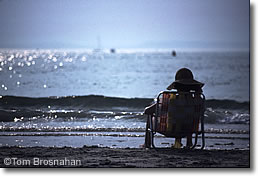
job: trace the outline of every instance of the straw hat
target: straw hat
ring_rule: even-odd
[[[199,86],[197,87],[202,88],[204,85],[205,84],[198,81],[194,80],[193,74],[192,74],[191,70],[190,70],[186,68],[182,68],[178,70],[175,76],[175,81],[167,87],[168,90],[175,89],[175,85],[178,84],[189,86]]]

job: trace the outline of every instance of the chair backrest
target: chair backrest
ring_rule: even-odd
[[[200,119],[204,112],[204,108],[205,96],[200,92],[178,92],[164,91],[159,94],[157,98],[157,103],[155,115],[155,131],[165,135],[166,136],[177,137],[183,137],[188,135],[194,133],[198,132]]]

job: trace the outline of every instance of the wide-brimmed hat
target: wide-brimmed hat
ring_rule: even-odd
[[[194,77],[191,71],[192,70],[190,70],[186,68],[182,68],[178,70],[175,76],[175,81],[168,86],[167,88],[168,90],[175,89],[175,85],[178,84],[193,86],[200,86],[201,89],[204,85],[204,83],[202,83],[194,79]]]

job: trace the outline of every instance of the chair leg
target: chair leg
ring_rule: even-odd
[[[201,149],[204,149],[205,145],[205,140],[204,127],[204,116],[202,116],[201,121],[201,125],[202,139],[202,145]]]
[[[155,148],[154,141],[154,137],[153,128],[153,124],[152,117],[151,115],[149,119],[150,129],[150,142],[153,148]]]
[[[153,148],[156,148],[154,144],[154,135],[152,131],[151,133],[151,139],[150,137],[151,141],[151,144]]]
[[[193,149],[194,149],[197,144],[198,138],[198,132],[196,132],[195,135],[195,140],[194,145],[190,148]]]
[[[150,115],[148,115],[147,118],[146,126],[145,137],[145,148],[150,148],[151,146],[151,141],[150,126],[150,122],[149,118],[150,120]]]

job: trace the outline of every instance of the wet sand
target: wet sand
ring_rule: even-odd
[[[109,148],[93,146],[89,147],[85,146],[80,148],[64,147],[60,148],[54,147],[0,147],[0,166],[3,167],[85,167],[102,168],[100,167],[109,168],[143,168],[147,167],[164,168],[187,167],[192,168],[198,167],[205,168],[225,167],[248,168],[250,167],[250,150],[197,150],[199,149],[192,150],[180,149],[162,148],[154,149],[132,148]]]

